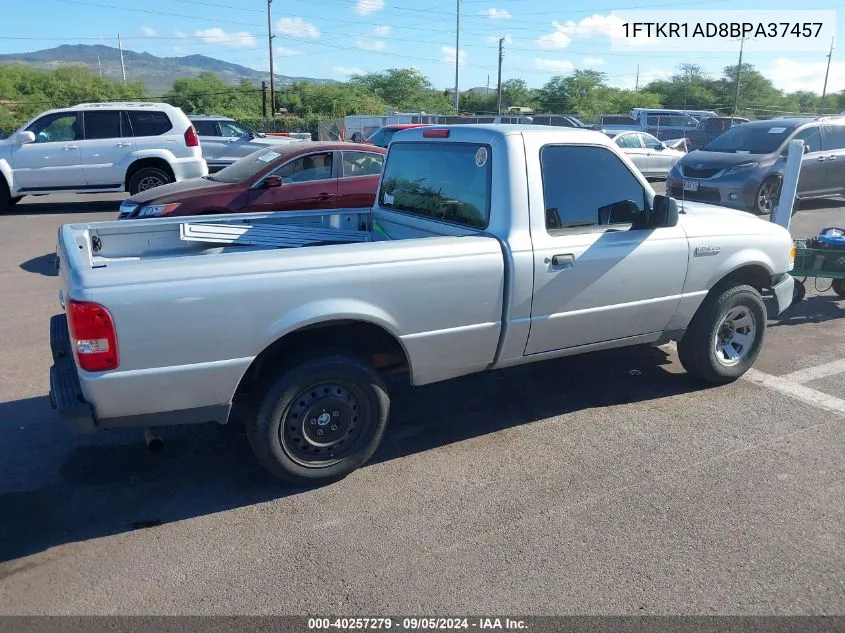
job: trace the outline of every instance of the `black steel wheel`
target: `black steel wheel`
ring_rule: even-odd
[[[840,297],[845,298],[845,279],[833,279],[831,289]]]
[[[260,394],[261,402],[256,415],[247,422],[248,437],[258,459],[272,474],[290,483],[309,485],[327,483],[341,479],[364,464],[377,449],[386,428],[389,406],[387,392],[377,373],[368,365],[357,358],[340,354],[316,354],[284,371],[266,382]]]

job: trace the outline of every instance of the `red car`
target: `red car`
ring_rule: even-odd
[[[384,126],[380,128],[366,139],[365,143],[374,145],[383,148],[387,148],[390,141],[393,135],[400,130],[426,126],[431,124],[418,124],[392,124]]]
[[[138,193],[121,203],[119,219],[248,212],[369,207],[374,202],[386,150],[376,146],[343,142],[299,142],[262,148],[212,175],[161,186]]]

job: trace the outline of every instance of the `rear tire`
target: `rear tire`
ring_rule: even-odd
[[[173,182],[173,178],[165,171],[159,168],[153,167],[143,167],[131,175],[128,185],[130,195],[135,195],[140,192],[144,191]]]
[[[691,322],[684,336],[678,343],[678,351],[681,364],[690,375],[713,384],[724,384],[732,382],[740,377],[752,366],[760,351],[765,337],[766,327],[766,307],[760,294],[754,287],[734,282],[728,282],[716,286],[708,295]]]
[[[831,288],[840,298],[845,298],[845,279],[833,279]]]
[[[4,212],[10,209],[11,205],[15,204],[15,199],[10,196],[9,190],[4,178],[0,175],[0,212]]]
[[[356,357],[328,352],[309,353],[310,359],[295,364],[269,378],[257,391],[259,399],[256,413],[247,420],[247,435],[257,459],[274,476],[291,484],[310,486],[330,483],[343,478],[366,463],[378,447],[386,429],[389,412],[389,398],[385,386],[373,368]]]
[[[805,298],[806,294],[806,287],[804,283],[796,279],[794,284],[793,301],[793,305],[799,303]]]

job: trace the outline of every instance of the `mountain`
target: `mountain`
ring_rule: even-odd
[[[175,79],[195,76],[204,71],[215,72],[223,81],[235,85],[245,78],[257,86],[263,80],[269,80],[269,73],[199,54],[177,57],[158,57],[149,53],[141,53],[124,49],[123,56],[127,79],[145,82],[153,96],[162,94],[171,88]],[[93,72],[102,72],[103,78],[122,79],[119,48],[102,45],[65,45],[28,53],[6,54],[0,55],[0,63],[24,63],[40,69],[51,70],[63,64],[82,64]],[[309,81],[317,83],[338,83],[330,79],[285,76],[276,74],[275,81],[278,86],[295,81]]]

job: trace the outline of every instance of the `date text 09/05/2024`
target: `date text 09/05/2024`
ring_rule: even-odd
[[[351,618],[308,618],[308,625],[309,630],[411,630],[448,630],[457,629],[502,630],[522,630],[528,627],[524,620],[506,618],[490,617],[469,618],[417,617],[396,618],[380,617],[367,618],[363,617]]]
[[[824,24],[820,22],[793,23],[789,22],[752,23],[748,22],[703,22],[694,24],[675,22],[625,22],[622,26],[625,38],[635,38],[639,36],[650,38],[740,38],[758,37],[763,38],[818,38]]]

